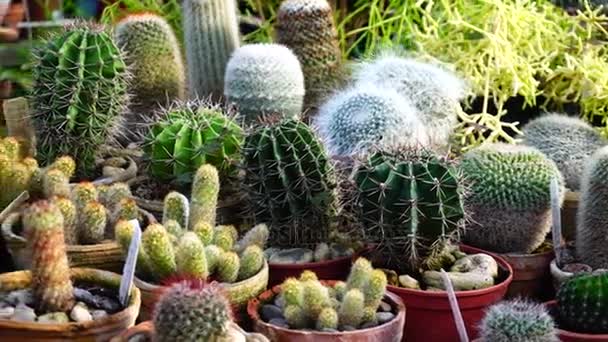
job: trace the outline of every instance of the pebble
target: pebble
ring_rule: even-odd
[[[285,304],[285,300],[283,296],[281,295],[279,295],[275,297],[274,301],[274,305],[275,305],[280,308],[283,308]]]
[[[282,318],[274,318],[267,322],[270,324],[278,327],[287,328],[288,330],[289,326],[286,320]]]
[[[31,305],[34,304],[34,299],[31,290],[27,289],[20,290],[12,291],[4,298],[4,301],[13,306],[17,306],[19,304]]]
[[[382,301],[379,306],[379,310],[383,312],[391,312],[392,310],[392,309],[391,305],[383,301]]]
[[[378,322],[378,324],[382,324],[387,322],[393,319],[395,316],[393,313],[389,312],[379,312],[377,313],[376,314],[376,318]]]
[[[121,307],[119,302],[112,298],[108,297],[109,294],[104,292],[96,293],[92,293],[91,291],[79,288],[75,288],[74,293],[76,300],[85,303],[89,307],[103,310],[107,312],[115,312],[120,311]]]
[[[263,305],[260,311],[262,319],[267,322],[273,319],[278,318],[284,318],[281,308],[275,305],[270,304],[266,304],[264,305]]]
[[[63,312],[51,312],[53,313],[49,313],[39,316],[37,321],[40,323],[53,323],[57,324],[64,323],[68,323],[70,320],[68,316]]]
[[[361,326],[361,329],[366,329],[370,328],[375,327],[378,325],[378,322],[372,321],[368,322],[367,322]]]
[[[129,338],[128,342],[148,342],[149,340],[146,334],[142,333],[138,334],[137,334]]]
[[[271,247],[264,250],[264,252],[265,258],[268,260],[275,254],[281,250],[279,248]]]
[[[405,288],[416,289],[420,289],[420,285],[418,281],[414,278],[408,275],[400,275],[398,278],[400,286],[404,287]]]
[[[316,247],[314,253],[314,261],[318,262],[319,261],[324,261],[329,259],[330,258],[330,254],[331,252],[328,244],[326,243],[319,243]]]
[[[94,310],[90,312],[93,319],[94,320],[98,320],[104,318],[108,316],[108,313],[104,310]]]
[[[36,315],[34,309],[31,308],[23,304],[19,304],[15,309],[13,315],[11,316],[11,320],[18,321],[22,321],[31,322],[35,321],[37,316]]]
[[[73,308],[71,312],[70,313],[70,318],[73,320],[77,322],[81,322],[90,321],[93,319],[90,312],[88,310],[86,304],[82,302],[78,302]]]
[[[295,264],[308,263],[313,261],[313,251],[309,249],[301,248],[294,248],[290,249],[281,250],[272,255],[269,260],[270,263],[285,264]]]
[[[330,245],[330,251],[331,259],[334,259],[343,257],[352,256],[354,253],[354,249],[340,244],[338,244],[334,243]]]
[[[0,319],[10,319],[13,314],[14,314],[15,308],[10,306],[2,308],[0,308]]]
[[[328,328],[324,328],[320,330],[321,332],[330,333],[335,333],[340,332],[336,329]]]
[[[342,326],[340,330],[343,331],[352,331],[356,330],[356,328],[352,326],[348,325],[343,325],[345,326]]]

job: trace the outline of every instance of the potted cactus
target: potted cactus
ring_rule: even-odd
[[[0,275],[0,305],[2,314],[0,318],[0,333],[4,341],[37,340],[86,341],[92,340],[107,341],[133,325],[138,314],[140,303],[140,291],[134,287],[130,290],[130,295],[126,308],[118,301],[118,294],[121,276],[110,272],[86,268],[69,268],[64,235],[65,224],[63,215],[58,206],[45,200],[33,203],[24,213],[24,228],[32,261],[30,271],[19,271]]]

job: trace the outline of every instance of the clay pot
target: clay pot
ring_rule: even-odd
[[[561,285],[563,283],[574,276],[576,273],[583,272],[591,272],[592,268],[588,265],[584,264],[570,264],[566,265],[566,269],[561,269],[557,264],[554,258],[550,263],[550,273],[552,278],[552,282],[554,290],[557,291]]]
[[[397,295],[387,291],[384,300],[386,303],[390,304],[396,314],[395,318],[388,322],[372,328],[341,332],[332,333],[307,330],[298,330],[288,329],[276,326],[263,321],[260,317],[259,313],[261,306],[267,303],[272,302],[275,296],[280,293],[280,286],[276,286],[269,290],[264,292],[258,297],[250,301],[247,307],[247,312],[250,318],[253,322],[254,330],[268,337],[272,342],[305,342],[309,341],[322,342],[339,342],[343,341],[356,342],[381,341],[384,342],[397,342],[402,340],[406,313],[405,305]],[[336,281],[320,281],[325,285],[333,286]]]
[[[108,341],[113,337],[118,335],[133,325],[138,314],[140,305],[140,291],[133,286],[128,307],[117,313],[98,320],[84,322],[59,324],[44,324],[33,322],[23,322],[0,319],[0,339],[4,342],[43,341]],[[121,276],[110,272],[86,268],[71,268],[71,280],[77,284],[80,282],[99,285],[119,290]],[[0,291],[11,291],[25,288],[30,285],[32,278],[31,271],[18,271],[0,275]]]
[[[269,263],[270,270],[269,287],[279,285],[286,279],[290,277],[298,277],[304,270],[309,270],[315,273],[319,279],[327,280],[331,279],[338,280],[345,280],[349,273],[353,260],[355,260],[360,253],[356,253],[352,256],[349,256],[323,261],[307,263],[292,264],[274,263]]]
[[[558,328],[557,330],[560,341],[565,342],[594,342],[592,341],[601,342],[608,342],[608,334],[589,334],[579,333],[561,329]],[[555,317],[557,309],[557,301],[553,300],[545,303],[545,305],[551,314]]]
[[[553,250],[542,253],[534,254],[498,254],[510,264],[513,269],[513,280],[508,289],[507,298],[522,297],[534,298],[541,300],[547,300],[552,297],[551,275],[549,266],[554,257],[554,252]]]

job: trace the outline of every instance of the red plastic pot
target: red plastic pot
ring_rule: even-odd
[[[388,285],[387,290],[400,296],[407,308],[408,312],[406,322],[404,339],[408,341],[441,342],[460,341],[446,292],[425,291],[398,287]],[[456,295],[467,331],[470,339],[475,339],[478,335],[478,326],[484,315],[486,307],[501,301],[504,297],[513,278],[513,271],[510,265],[502,258],[492,253],[462,244],[460,249],[467,254],[484,253],[494,257],[499,266],[499,273],[506,274],[500,283],[485,289],[466,291],[457,291]]]
[[[557,328],[557,330],[560,341],[565,342],[582,342],[591,341],[600,342],[598,341],[608,342],[608,334],[600,334],[602,335],[594,334],[590,334],[578,333]],[[557,302],[558,301],[554,300],[544,303],[544,304],[552,315],[555,317],[555,313],[557,309]]]
[[[271,301],[280,291],[280,286],[276,286],[269,290],[265,291],[256,298],[249,301],[247,309],[248,316],[253,322],[255,331],[264,335],[274,342],[340,342],[344,341],[355,342],[398,342],[402,340],[403,328],[405,321],[406,309],[400,298],[396,295],[387,291],[384,301],[391,305],[393,312],[397,312],[396,317],[388,322],[373,328],[350,331],[332,333],[306,330],[293,330],[280,327],[264,322],[259,315],[260,306]],[[334,285],[336,281],[332,280],[321,282],[326,285]]]
[[[553,250],[538,254],[498,254],[510,264],[513,269],[513,280],[508,289],[506,298],[525,297],[537,299],[542,301],[547,300],[553,297],[552,280],[550,270],[550,264],[554,257],[554,252]]]

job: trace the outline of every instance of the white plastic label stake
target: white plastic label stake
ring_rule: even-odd
[[[130,220],[129,223],[133,225],[134,229],[123,271],[119,291],[119,299],[123,306],[127,308],[128,304],[130,291],[132,287],[136,267],[138,252],[140,247],[141,237],[141,229],[138,220]]]
[[[561,219],[560,196],[559,190],[559,186],[557,178],[553,178],[551,182],[550,188],[551,198],[552,220],[552,238],[553,246],[555,253],[555,257],[557,265],[560,265],[560,260],[561,252],[563,245]]]
[[[468,336],[462,316],[459,307],[453,286],[446,272],[441,268],[441,274],[447,293],[451,309],[455,323],[459,336],[461,342],[469,342]]]

